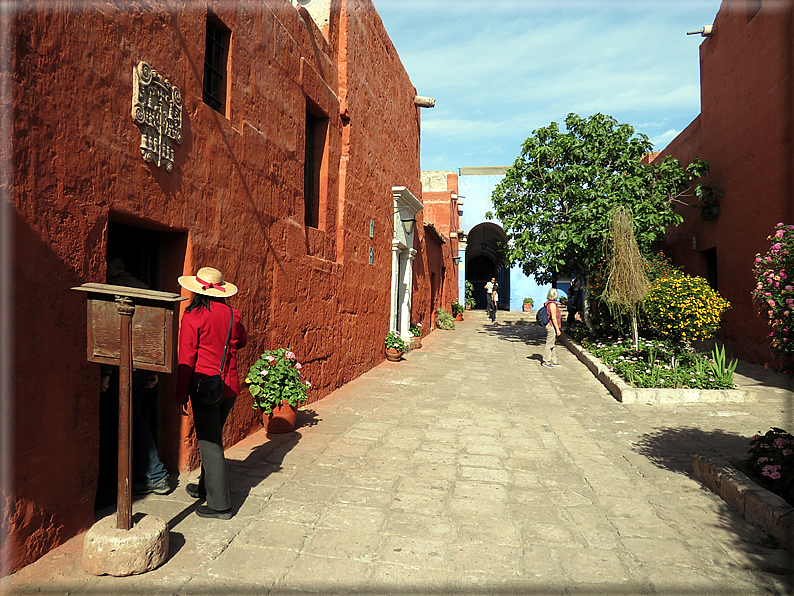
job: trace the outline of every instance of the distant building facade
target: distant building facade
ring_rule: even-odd
[[[523,298],[533,297],[536,310],[545,299],[547,291],[552,286],[539,286],[534,279],[523,274],[519,263],[509,268],[504,266],[503,248],[507,242],[507,236],[499,220],[486,220],[485,213],[493,210],[492,193],[504,177],[507,167],[488,166],[490,167],[464,167],[459,170],[460,193],[465,203],[462,218],[462,225],[467,235],[467,245],[465,259],[465,279],[472,282],[477,308],[485,308],[485,283],[495,276],[500,286],[499,301],[499,308],[504,310],[519,311],[523,310]]]
[[[451,313],[452,302],[457,299],[462,305],[466,303],[459,297],[459,272],[466,247],[464,240],[465,235],[460,225],[458,187],[458,177],[455,172],[441,171],[423,171],[421,175],[422,187],[423,214],[426,248],[423,252],[426,256],[427,273],[423,276],[428,284],[425,293],[426,298],[418,312],[430,312],[430,322],[434,328],[436,324],[436,309],[440,307]]]

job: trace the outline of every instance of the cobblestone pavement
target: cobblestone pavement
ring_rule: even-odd
[[[170,520],[171,548],[168,562],[150,573],[122,578],[89,576],[81,568],[82,537],[77,537],[0,584],[13,594],[330,594],[789,594],[788,555],[763,533],[729,510],[723,501],[691,477],[690,452],[737,458],[745,456],[748,436],[790,420],[792,391],[774,387],[761,368],[742,365],[740,383],[758,389],[750,404],[625,405],[615,401],[574,356],[560,346],[560,369],[541,368],[542,329],[524,323],[521,313],[500,313],[497,324],[487,323],[484,312],[473,311],[454,331],[435,331],[399,364],[386,362],[300,413],[301,428],[288,435],[255,434],[229,450],[235,516],[229,521],[207,520],[194,515],[196,502],[183,491],[190,475],[183,475],[174,493],[137,500],[133,510]]]

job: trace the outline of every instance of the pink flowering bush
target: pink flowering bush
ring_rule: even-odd
[[[760,313],[768,318],[770,345],[774,360],[770,365],[776,370],[794,376],[794,225],[786,225],[781,222],[776,225],[774,234],[768,238],[772,243],[769,252],[764,256],[756,255],[754,270],[757,285],[752,294],[753,301],[759,309]]]
[[[771,490],[785,499],[789,504],[794,504],[794,437],[782,429],[774,427],[764,435],[756,434],[751,438],[749,464],[751,468],[759,477],[763,484],[767,485]]]
[[[246,384],[253,399],[253,408],[262,410],[265,415],[268,415],[285,400],[293,407],[304,404],[307,399],[307,392],[312,383],[304,379],[302,371],[303,367],[301,363],[297,361],[295,353],[290,349],[279,348],[271,351],[265,351],[261,356],[251,367],[245,380]]]

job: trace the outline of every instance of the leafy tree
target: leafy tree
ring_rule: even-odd
[[[622,205],[631,212],[637,244],[642,254],[648,254],[653,241],[663,236],[666,227],[680,224],[684,219],[673,210],[675,202],[686,204],[681,199],[696,180],[709,172],[708,162],[698,159],[683,168],[676,158],[667,157],[660,164],[644,164],[641,159],[653,148],[647,136],[635,133],[634,128],[601,113],[584,118],[570,113],[565,121],[566,131],[561,131],[557,123],[536,130],[524,142],[521,153],[492,194],[494,210],[486,215],[489,219],[495,216],[502,222],[509,241],[504,248],[509,264],[521,263],[524,274],[534,276],[538,283],[551,283],[554,274],[582,270],[589,277],[606,262],[611,210]]]

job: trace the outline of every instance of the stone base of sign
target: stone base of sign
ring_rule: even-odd
[[[97,522],[86,534],[83,550],[82,565],[85,571],[94,575],[110,575],[119,577],[144,573],[160,566],[167,559],[169,544],[169,532],[167,523],[159,517],[144,515],[128,530],[116,528],[116,516],[109,516]]]
[[[660,388],[636,388],[630,386],[614,373],[599,359],[593,356],[579,344],[563,333],[560,337],[564,345],[582,362],[591,370],[598,380],[602,382],[618,401],[625,403],[660,404],[744,402],[751,400],[749,394],[743,390],[668,389]]]
[[[759,486],[748,477],[725,460],[715,457],[706,458],[697,454],[691,455],[695,476],[730,505],[729,506],[751,522],[776,538],[783,547],[794,553],[794,508],[779,496]]]

